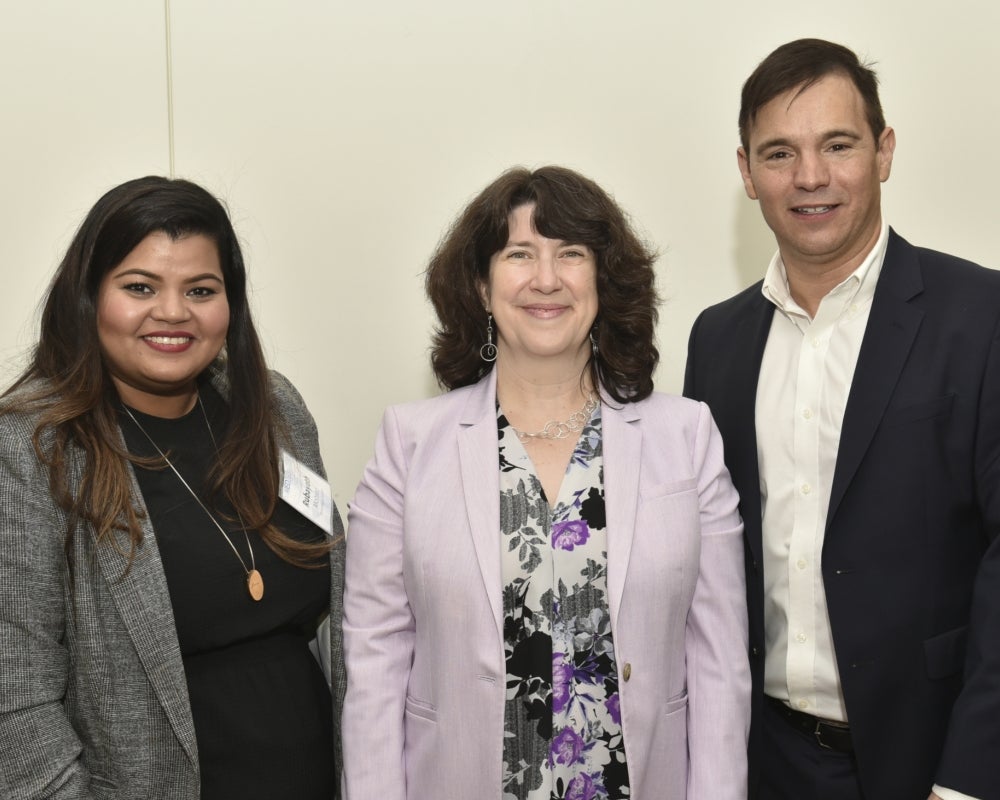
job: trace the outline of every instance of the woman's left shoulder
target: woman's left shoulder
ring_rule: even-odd
[[[653,392],[647,397],[633,404],[637,413],[644,417],[649,416],[657,418],[689,420],[696,421],[701,417],[705,410],[703,403],[678,395],[661,392]]]
[[[306,407],[305,401],[293,383],[281,373],[275,370],[269,370],[268,375],[271,395],[278,406],[283,411],[287,408],[301,407],[304,411]]]
[[[282,373],[273,369],[268,369],[268,376],[271,392],[277,396],[280,396],[288,394],[301,399],[299,394],[293,383]]]
[[[303,398],[292,382],[282,374],[270,369],[268,374],[274,414],[281,430],[294,441],[312,441],[317,438],[316,423]]]
[[[623,409],[639,425],[645,436],[660,440],[686,441],[689,447],[706,438],[711,438],[711,429],[714,427],[707,407],[704,403],[677,395],[659,392],[655,392],[642,400],[631,404]]]

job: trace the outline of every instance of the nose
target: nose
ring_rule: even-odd
[[[829,169],[821,154],[805,152],[799,155],[796,165],[795,176],[795,184],[797,188],[812,191],[827,185],[829,181]]]
[[[536,268],[532,280],[532,288],[540,292],[550,293],[560,289],[561,283],[556,256],[549,254],[541,254],[536,261]]]
[[[152,315],[156,319],[167,322],[179,322],[187,320],[190,316],[187,297],[181,292],[162,291],[157,296]]]

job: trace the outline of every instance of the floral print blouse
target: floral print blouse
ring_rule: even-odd
[[[503,800],[600,800],[630,797],[619,706],[618,682],[607,595],[607,558],[600,406],[582,430],[554,506],[550,506],[527,453],[503,414],[498,408],[504,631],[506,665]]]

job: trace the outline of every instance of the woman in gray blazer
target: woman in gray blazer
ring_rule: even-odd
[[[185,181],[151,177],[128,182],[103,195],[78,230],[47,294],[39,340],[29,367],[0,402],[0,798],[329,798],[335,796],[339,767],[338,707],[343,688],[339,626],[334,624],[328,650],[333,692],[309,646],[318,624],[331,611],[339,621],[342,580],[342,526],[323,473],[315,424],[297,392],[282,376],[267,372],[247,302],[245,269],[235,234],[223,206],[204,189]]]

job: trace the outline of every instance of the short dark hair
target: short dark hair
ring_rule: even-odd
[[[634,232],[625,213],[607,193],[593,181],[569,169],[548,165],[532,171],[518,166],[503,173],[468,204],[438,246],[426,270],[426,290],[440,322],[435,330],[431,360],[438,382],[450,390],[477,382],[493,367],[479,357],[488,319],[479,290],[489,282],[490,258],[508,244],[510,214],[518,207],[534,203],[533,225],[541,236],[589,246],[596,256],[598,312],[593,330],[599,353],[590,362],[592,380],[617,402],[633,402],[648,396],[653,389],[652,375],[660,357],[654,342],[658,300],[652,266],[657,256]]]
[[[842,45],[819,39],[806,38],[787,43],[777,48],[760,63],[743,85],[739,118],[739,132],[743,149],[749,152],[750,129],[762,107],[779,95],[797,87],[802,91],[830,74],[841,74],[849,78],[858,90],[864,102],[867,120],[877,143],[886,126],[878,91],[878,79],[871,64],[861,62],[855,53]]]

